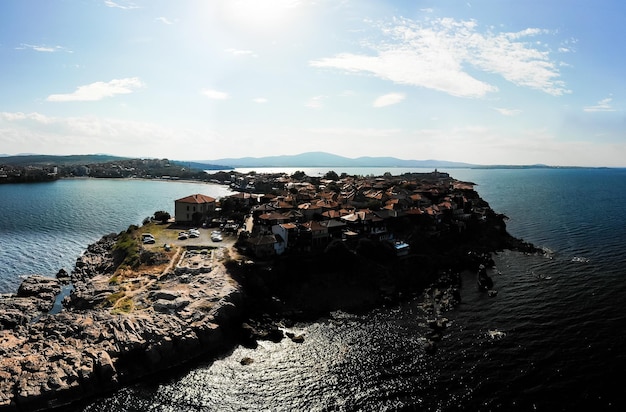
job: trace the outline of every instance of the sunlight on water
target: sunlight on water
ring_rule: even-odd
[[[87,411],[245,411],[270,410],[274,411],[435,410],[447,411],[504,410],[608,410],[620,404],[625,363],[626,317],[622,308],[626,294],[624,245],[626,241],[626,170],[468,170],[449,171],[455,178],[476,182],[478,192],[498,212],[507,214],[510,233],[553,251],[548,258],[503,251],[495,257],[497,268],[491,272],[498,294],[492,298],[476,290],[474,273],[463,276],[462,304],[444,315],[451,321],[433,355],[425,351],[427,324],[419,299],[357,315],[337,312],[328,319],[294,326],[306,339],[299,345],[286,338],[279,343],[263,342],[256,350],[238,347],[222,358],[197,365],[189,371],[157,377],[151,382],[135,385],[76,408]],[[96,181],[65,181],[46,186],[0,187],[2,210],[15,209],[0,218],[1,289],[13,291],[23,273],[42,272],[53,276],[60,267],[69,267],[86,245],[107,232],[121,230],[159,209],[172,210],[174,199],[196,192],[217,196],[208,186],[150,182]],[[242,359],[250,358],[253,362],[243,366]],[[28,207],[15,206],[32,201]]]

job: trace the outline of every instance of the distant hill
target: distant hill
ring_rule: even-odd
[[[59,165],[75,165],[86,164],[103,163],[112,161],[125,160],[130,158],[115,156],[98,154],[96,155],[69,155],[65,156],[45,155],[27,155],[7,156],[1,158],[1,163],[6,165],[17,166],[36,166]]]
[[[350,158],[323,152],[309,152],[296,155],[288,155],[261,157],[227,158],[193,162],[203,164],[217,164],[226,165],[237,168],[264,167],[404,167],[427,168],[464,168],[473,167],[474,165],[467,163],[436,160],[405,160],[392,157],[368,157]]]
[[[202,170],[230,170],[234,168],[234,167],[221,164],[217,164],[202,162],[188,161],[174,160],[173,163],[195,169]]]

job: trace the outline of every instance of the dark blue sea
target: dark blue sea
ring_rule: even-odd
[[[306,336],[301,345],[286,339],[279,343],[262,342],[256,350],[238,347],[218,360],[201,362],[185,371],[122,389],[105,397],[91,400],[74,410],[91,411],[382,411],[413,410],[424,411],[532,411],[625,410],[626,402],[626,219],[626,169],[558,169],[490,170],[450,169],[452,177],[477,183],[476,189],[495,211],[508,215],[508,232],[547,250],[546,256],[531,256],[505,251],[495,256],[496,269],[491,272],[498,294],[492,298],[476,290],[473,273],[463,282],[461,305],[443,314],[450,322],[434,354],[425,353],[426,315],[418,298],[358,315],[338,312],[312,323],[294,325],[294,330]],[[220,186],[141,181],[70,180],[47,184],[0,186],[0,291],[14,291],[24,273],[40,273],[53,276],[60,267],[70,268],[86,245],[108,232],[121,230],[159,209],[173,211],[173,199],[197,192],[219,197]],[[239,361],[246,356],[255,361],[244,367]]]

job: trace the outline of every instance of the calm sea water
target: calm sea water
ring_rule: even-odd
[[[626,316],[623,306],[626,294],[626,169],[448,170],[455,178],[476,182],[478,192],[497,211],[509,216],[508,229],[512,234],[551,250],[549,257],[527,256],[507,251],[496,256],[497,272],[492,273],[498,295],[491,298],[475,291],[473,274],[463,284],[461,305],[445,314],[451,323],[433,356],[424,352],[425,316],[418,299],[360,315],[336,313],[330,318],[293,328],[307,337],[301,345],[286,339],[279,343],[264,342],[255,350],[238,347],[221,359],[196,365],[191,371],[128,387],[77,408],[86,411],[151,411],[362,410],[519,411],[625,410],[624,373],[626,366]],[[62,181],[50,185],[0,186],[0,204],[4,213],[0,218],[0,276],[6,288],[18,284],[16,278],[24,272],[56,273],[59,267],[70,267],[82,249],[105,232],[120,230],[159,209],[172,210],[174,199],[195,192],[212,192],[171,183],[132,181]],[[255,360],[245,367],[239,361],[246,356]],[[24,213],[24,205],[32,203],[39,205]],[[85,201],[95,195],[98,201]]]
[[[158,210],[164,210],[174,214],[174,200],[195,193],[202,193],[216,198],[233,193],[226,187],[212,184],[135,180],[77,179],[45,183],[0,185],[0,293],[16,292],[22,277],[35,273],[53,277],[62,268],[71,271],[76,260],[89,244],[94,242],[105,234],[122,231],[132,224],[141,224],[144,218],[151,216]]]

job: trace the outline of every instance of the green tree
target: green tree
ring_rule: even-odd
[[[171,216],[168,212],[164,211],[156,211],[154,214],[154,219],[163,223],[166,223],[171,217]]]
[[[336,181],[339,180],[339,175],[334,171],[329,171],[324,175],[324,179],[332,180]]]

